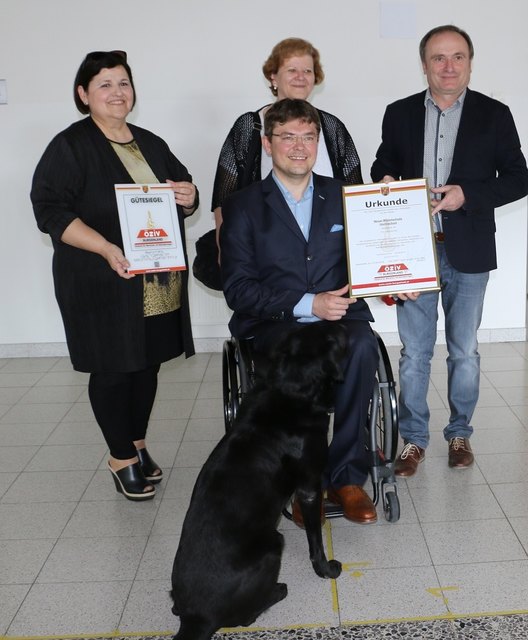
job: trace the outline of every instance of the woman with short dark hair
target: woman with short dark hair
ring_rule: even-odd
[[[163,139],[126,121],[136,99],[132,73],[124,51],[96,52],[87,53],[75,77],[74,98],[78,111],[89,116],[66,128],[51,141],[38,164],[33,179],[31,197],[38,228],[51,236],[54,248],[53,273],[56,296],[64,324],[69,352],[74,369],[90,373],[89,394],[92,409],[110,450],[108,465],[118,491],[131,501],[154,498],[156,484],[162,480],[163,471],[147,452],[145,440],[148,423],[156,392],[160,364],[185,352],[186,356],[194,355],[187,291],[187,271],[175,271],[138,276],[128,273],[129,262],[124,254],[114,185],[118,184],[167,182],[174,192],[184,250],[185,246],[184,217],[193,213],[198,205],[198,192],[185,166],[175,157]]]

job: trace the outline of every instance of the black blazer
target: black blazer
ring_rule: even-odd
[[[445,236],[445,248],[450,264],[459,271],[469,273],[485,272],[496,268],[495,226],[494,209],[523,197],[528,193],[528,172],[511,112],[507,106],[480,93],[468,89],[465,97],[448,184],[461,185],[465,196],[465,204],[460,210],[442,213],[442,223]],[[386,175],[391,175],[396,179],[409,179],[423,176],[425,105],[425,91],[393,103],[387,107],[382,126],[382,141],[371,170],[371,178],[377,183]]]
[[[267,178],[232,194],[224,203],[222,224],[220,234],[222,276],[226,301],[234,313],[229,326],[232,334],[237,337],[250,337],[260,324],[294,320],[293,310],[304,294],[336,290],[348,283],[345,241],[343,220],[342,181],[313,174],[314,188],[311,228],[308,242],[304,237],[284,197],[270,174]],[[373,321],[372,315],[365,301],[359,300],[350,306],[346,318]]]
[[[118,277],[101,256],[63,243],[60,239],[65,229],[77,217],[98,231],[110,242],[123,248],[114,187],[115,183],[132,183],[132,179],[103,134],[90,117],[73,124],[54,138],[49,144],[37,166],[33,179],[31,195],[35,215],[39,229],[51,236],[54,248],[53,269],[55,292],[63,320],[72,364],[76,370],[89,372],[112,371],[138,371],[147,365],[143,311],[143,276],[128,280]],[[160,182],[170,179],[192,181],[191,176],[162,139],[147,130],[128,124],[147,162]],[[187,290],[188,272],[183,270],[181,303],[182,339],[187,356],[194,354]],[[178,206],[179,223],[185,252],[184,212]],[[170,341],[174,336],[163,336]]]

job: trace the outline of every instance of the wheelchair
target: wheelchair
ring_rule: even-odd
[[[369,407],[365,441],[369,463],[369,470],[373,488],[372,500],[376,506],[381,497],[386,521],[395,522],[400,519],[400,507],[394,472],[394,464],[398,441],[398,417],[396,387],[387,350],[379,334],[373,331],[378,343],[379,361],[373,393]],[[226,431],[232,428],[240,406],[246,393],[255,383],[259,371],[266,367],[266,357],[252,349],[252,339],[237,339],[232,337],[224,342],[222,357],[222,374],[224,419]],[[325,513],[327,518],[342,517],[342,507],[325,500]],[[291,520],[291,513],[286,509],[284,515]]]

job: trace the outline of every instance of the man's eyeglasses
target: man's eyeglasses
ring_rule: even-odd
[[[305,145],[314,145],[317,141],[317,134],[312,134],[296,135],[287,133],[277,134],[272,133],[271,135],[280,138],[281,142],[287,146],[292,146],[300,141]]]

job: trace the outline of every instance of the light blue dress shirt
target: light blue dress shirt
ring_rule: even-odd
[[[306,189],[301,199],[298,202],[294,197],[278,179],[274,172],[271,173],[274,180],[285,199],[306,240],[308,240],[311,225],[313,198],[313,175],[310,176],[310,180]],[[312,322],[320,319],[312,313],[313,300],[316,294],[305,293],[301,299],[293,309],[293,314],[299,322]]]

